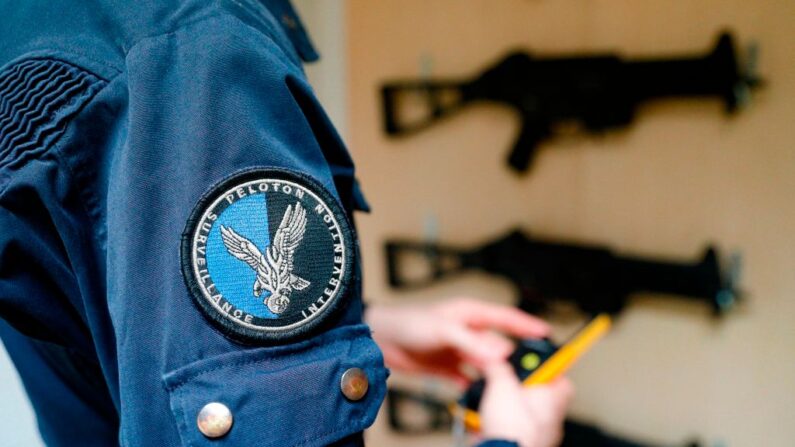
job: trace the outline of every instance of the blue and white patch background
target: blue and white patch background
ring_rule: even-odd
[[[347,217],[336,198],[321,184],[308,176],[284,170],[263,168],[253,168],[233,175],[219,182],[200,199],[189,218],[182,236],[182,269],[186,284],[200,310],[227,335],[238,340],[262,342],[280,342],[306,336],[322,326],[342,306],[354,271],[355,241]],[[268,255],[276,234],[292,239],[286,239]],[[261,290],[260,296],[254,296],[255,283]],[[228,229],[222,237],[221,227]]]
[[[229,254],[222,240],[220,230],[221,225],[232,229],[255,244],[263,253],[270,244],[270,228],[267,209],[267,192],[248,196],[235,202],[224,210],[211,229],[207,244],[207,264],[208,270],[219,292],[231,303],[239,309],[261,318],[278,318],[262,302],[271,294],[264,289],[259,297],[253,295],[253,285],[256,280],[256,272],[247,265]],[[278,225],[279,221],[272,224]]]

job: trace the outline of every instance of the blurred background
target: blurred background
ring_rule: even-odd
[[[613,331],[573,368],[570,375],[578,388],[571,415],[627,438],[657,445],[682,445],[693,439],[705,446],[795,446],[795,226],[795,1],[698,0],[655,2],[624,0],[434,0],[347,1],[346,5],[347,77],[347,142],[357,164],[357,173],[374,212],[357,218],[364,260],[365,296],[369,301],[426,302],[463,294],[513,304],[517,292],[509,281],[474,271],[414,292],[397,292],[388,287],[382,244],[391,237],[430,241],[475,248],[519,226],[534,237],[610,246],[616,253],[695,263],[709,243],[724,254],[741,253],[743,267],[739,285],[746,293],[743,302],[717,319],[707,304],[644,293],[633,294],[616,321]],[[757,69],[767,84],[754,92],[746,107],[729,117],[719,99],[677,98],[642,103],[629,127],[594,136],[580,132],[544,141],[528,173],[516,176],[504,163],[520,127],[518,116],[507,106],[475,104],[413,135],[395,140],[383,132],[380,86],[394,79],[473,78],[512,49],[523,49],[540,58],[574,54],[613,53],[627,59],[704,54],[712,48],[721,30],[731,30],[741,53],[754,41],[758,49]],[[376,446],[451,446],[449,434],[410,436],[393,434],[383,416],[368,438]],[[559,341],[585,320],[552,314]],[[444,386],[425,381],[418,387],[423,392]],[[404,379],[392,377],[393,386]]]
[[[687,263],[697,262],[709,244],[725,255],[736,252],[743,259],[739,287],[745,292],[742,301],[717,318],[707,303],[650,293],[633,293],[616,319],[613,330],[569,373],[578,390],[570,415],[602,430],[647,445],[756,446],[795,446],[795,240],[795,102],[795,3],[790,0],[678,0],[658,3],[623,0],[378,0],[304,0],[295,3],[324,59],[306,69],[319,97],[348,144],[364,192],[374,211],[357,219],[364,261],[365,297],[369,302],[418,303],[465,295],[505,303],[517,303],[517,289],[506,279],[474,270],[409,292],[390,288],[384,254],[384,241],[397,238],[475,248],[520,227],[534,238],[608,247],[617,254]],[[520,176],[504,163],[521,125],[511,108],[489,103],[474,104],[414,135],[393,139],[384,132],[381,85],[397,79],[473,78],[511,50],[522,49],[539,58],[612,52],[625,59],[707,54],[721,30],[731,30],[740,53],[755,43],[759,75],[766,80],[740,111],[728,117],[719,98],[675,98],[641,103],[630,125],[597,135],[571,130],[542,142],[530,169]],[[8,446],[41,446],[30,409],[12,366],[4,356],[0,361],[0,430],[13,436]],[[451,446],[453,441],[446,426],[419,435],[395,432],[386,405],[368,436],[369,446]],[[389,384],[443,400],[452,394],[449,384],[428,378],[393,375]],[[545,314],[555,326],[555,340],[563,340],[587,319],[582,311],[556,308]],[[397,410],[420,427],[431,424],[419,415],[428,408],[417,404]]]

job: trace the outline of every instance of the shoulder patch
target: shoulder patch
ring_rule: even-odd
[[[182,237],[181,260],[183,276],[194,300],[203,313],[227,335],[242,342],[282,342],[309,335],[340,308],[345,299],[352,272],[354,251],[352,231],[345,215],[337,201],[320,183],[304,175],[280,169],[258,168],[236,173],[215,185],[199,201],[189,218]]]

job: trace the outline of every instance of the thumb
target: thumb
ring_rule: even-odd
[[[484,368],[484,376],[487,382],[516,382],[518,385],[518,380],[511,365],[507,362],[495,362],[488,365]]]
[[[516,399],[516,396],[521,394],[521,385],[511,365],[506,362],[495,362],[486,366],[484,370],[484,378],[486,383],[481,408],[487,407],[493,404],[500,405],[504,399]]]
[[[486,383],[479,409],[481,417],[481,433],[485,439],[505,439],[517,441],[521,438],[532,420],[526,420],[526,409],[522,397],[521,386],[510,364],[506,362],[495,362],[487,366],[484,370],[484,376]]]

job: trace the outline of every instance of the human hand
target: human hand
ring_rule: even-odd
[[[501,334],[509,334],[520,338],[543,337],[549,333],[549,327],[545,322],[513,307],[464,298],[459,298],[432,305],[372,305],[367,308],[365,319],[373,330],[373,337],[382,350],[388,367],[405,372],[419,372],[446,376],[463,385],[470,381],[461,371],[462,364],[470,364],[481,370],[491,363],[504,361],[514,348],[513,343]]]
[[[519,381],[512,367],[507,362],[491,363],[484,369],[486,385],[479,409],[482,435],[484,439],[502,439],[516,442],[521,447],[557,447],[562,439],[563,421],[574,391],[572,384],[565,378],[560,378],[550,384],[525,387]]]

